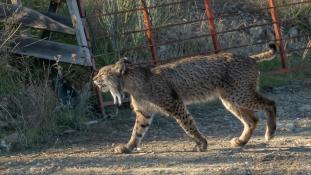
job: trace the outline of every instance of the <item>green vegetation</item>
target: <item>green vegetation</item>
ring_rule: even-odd
[[[259,67],[262,73],[261,78],[261,86],[278,86],[286,84],[291,82],[292,81],[301,80],[309,78],[311,78],[311,73],[309,69],[303,68],[299,68],[306,65],[310,65],[311,59],[311,55],[309,54],[304,60],[301,55],[293,54],[288,56],[288,61],[287,63],[290,70],[290,72],[288,73],[277,73],[271,74],[273,69],[273,71],[274,71],[281,68],[282,66],[279,56],[273,60],[271,61],[263,62],[259,64]]]

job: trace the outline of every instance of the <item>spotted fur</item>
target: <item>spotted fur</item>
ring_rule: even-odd
[[[216,97],[220,98],[224,106],[228,110],[240,120],[244,126],[244,130],[240,136],[231,140],[232,146],[243,146],[249,141],[258,121],[253,111],[265,111],[267,118],[265,137],[267,141],[272,138],[276,129],[276,108],[274,102],[264,97],[257,91],[259,72],[256,65],[256,61],[267,60],[275,56],[276,49],[275,45],[270,45],[270,50],[256,55],[245,57],[236,55],[229,53],[222,53],[205,56],[198,56],[181,59],[172,62],[151,67],[132,64],[125,59],[120,59],[117,63],[103,67],[94,78],[94,83],[98,86],[105,92],[110,91],[116,103],[122,104],[122,97],[124,92],[130,93],[131,99],[131,105],[136,115],[136,120],[130,140],[126,145],[117,147],[115,152],[124,153],[130,153],[133,149],[138,147],[142,140],[152,121],[154,114],[159,113],[174,117],[176,121],[195,142],[197,151],[205,151],[207,148],[207,142],[205,138],[198,129],[194,120],[187,110],[186,104],[196,103],[208,101]]]

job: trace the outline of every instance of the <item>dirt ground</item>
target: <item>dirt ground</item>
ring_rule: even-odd
[[[249,143],[244,148],[232,148],[229,143],[230,139],[241,134],[242,128],[240,122],[229,113],[218,103],[195,105],[189,107],[200,129],[208,139],[209,145],[207,152],[191,152],[194,143],[190,140],[171,118],[157,117],[146,135],[140,150],[130,154],[116,154],[112,152],[115,146],[126,142],[129,137],[134,121],[134,117],[128,115],[129,110],[120,112],[110,120],[98,123],[88,133],[76,133],[67,135],[56,140],[54,146],[41,150],[0,156],[0,173],[5,174],[311,174],[311,85],[296,82],[285,86],[266,88],[262,90],[265,95],[276,102],[278,107],[278,124],[276,136],[269,144],[264,144],[264,129],[265,119],[262,113],[258,113],[260,120],[259,125]]]

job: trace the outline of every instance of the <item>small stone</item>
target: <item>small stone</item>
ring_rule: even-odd
[[[287,123],[285,126],[287,131],[294,131],[295,129],[295,124],[293,123]]]
[[[63,131],[63,134],[69,134],[77,132],[77,131],[72,129],[68,129],[68,130]]]
[[[93,125],[98,123],[98,120],[93,120],[91,121],[90,121],[83,123],[87,126]]]
[[[311,110],[311,105],[309,104],[305,104],[301,106],[301,108],[300,106],[298,110],[301,112],[310,112]]]
[[[6,141],[5,140],[1,140],[0,143],[0,150],[3,149],[5,149],[8,153],[10,146],[10,145],[6,143]]]

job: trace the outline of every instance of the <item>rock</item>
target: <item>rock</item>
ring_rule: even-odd
[[[7,151],[8,152],[9,151],[9,147],[10,147],[6,142],[5,140],[1,140],[0,143],[0,150],[2,150],[2,149]]]
[[[88,126],[93,125],[98,123],[98,120],[91,120],[93,121],[84,122],[85,125]]]
[[[69,129],[64,131],[63,130],[63,134],[69,134],[77,132],[77,130]]]
[[[309,104],[305,104],[303,105],[297,109],[301,112],[310,112],[311,110],[311,105]]]
[[[287,123],[285,126],[286,130],[289,131],[294,131],[295,129],[295,124],[293,123]]]
[[[0,149],[5,149],[6,151],[10,151],[13,146],[16,145],[19,141],[19,134],[16,132],[14,133],[4,137],[5,138],[1,139],[0,144]]]

